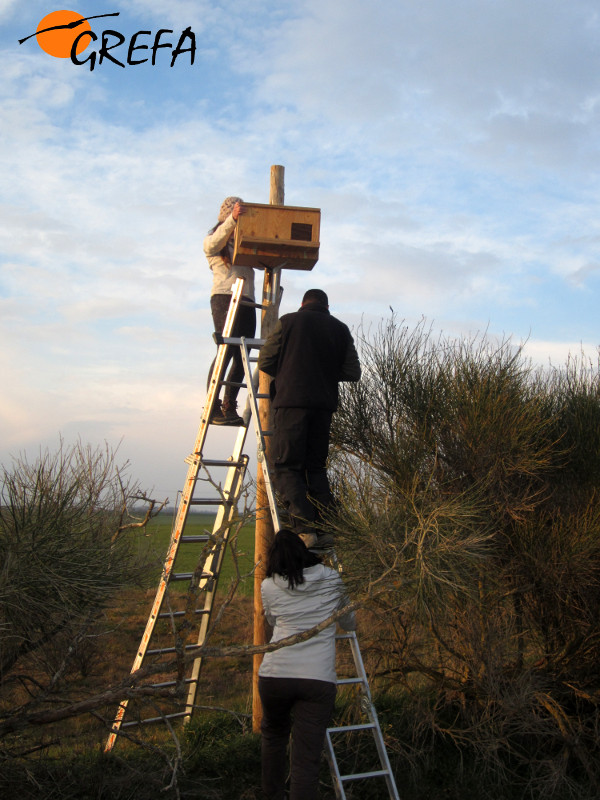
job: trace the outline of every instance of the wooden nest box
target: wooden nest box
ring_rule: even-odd
[[[270,268],[285,267],[286,269],[311,270],[318,260],[320,225],[320,209],[288,206],[244,203],[245,213],[238,218],[235,235],[233,264],[258,268]]]

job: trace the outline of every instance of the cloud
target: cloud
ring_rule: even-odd
[[[156,29],[168,25],[174,25],[182,30],[190,26],[196,33],[202,32],[207,25],[214,25],[219,19],[223,21],[226,16],[224,10],[205,0],[125,0],[117,0],[113,5],[125,15],[133,17],[140,24],[150,21],[156,23]]]
[[[269,30],[261,42],[263,56],[248,61],[246,52],[240,49],[237,65],[240,72],[252,71],[261,79],[256,89],[263,105],[296,109],[311,125],[344,127],[344,145],[357,142],[369,153],[399,151],[405,145],[416,151],[420,142],[451,151],[493,159],[502,149],[509,158],[511,144],[551,169],[558,167],[556,159],[570,145],[594,147],[579,125],[585,109],[594,109],[599,90],[600,60],[597,46],[598,14],[591,1],[569,6],[561,2],[483,4],[478,0],[448,6],[440,0],[419,5],[348,0],[341,15],[337,1],[305,2],[302,13]],[[531,145],[523,135],[525,124],[538,117],[537,130],[529,128]],[[540,139],[547,144],[539,154],[537,144]]]
[[[0,0],[0,16],[4,17],[8,16],[13,9],[17,7],[18,0]]]
[[[186,69],[144,65],[125,70],[109,64],[91,71],[15,44],[48,9],[41,1],[23,5],[0,1],[0,12],[12,17],[3,34],[0,98],[0,297],[3,373],[11,377],[3,399],[5,447],[48,441],[58,432],[124,440],[147,469],[153,448],[169,485],[180,466],[172,457],[189,449],[203,398],[205,375],[214,350],[209,306],[210,278],[201,243],[224,197],[234,193],[254,202],[268,202],[270,164],[286,166],[286,203],[322,208],[321,257],[313,273],[284,273],[283,311],[294,310],[310,285],[328,290],[335,314],[352,324],[388,316],[389,306],[412,323],[425,316],[447,331],[487,330],[530,339],[526,347],[542,362],[550,353],[560,361],[578,339],[593,343],[597,324],[598,177],[593,171],[599,131],[598,14],[590,0],[578,3],[469,0],[450,6],[441,0],[421,4],[358,0],[319,0],[222,3],[116,0],[124,30],[194,26],[198,41],[197,63]]]
[[[598,345],[591,342],[569,342],[534,340],[527,340],[523,347],[523,353],[526,358],[530,358],[534,363],[544,367],[552,366],[561,369],[573,358],[582,358],[584,363],[588,362],[595,363],[598,358]]]

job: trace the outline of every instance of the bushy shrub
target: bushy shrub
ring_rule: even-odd
[[[598,790],[600,777],[597,729],[600,706],[600,372],[597,365],[574,358],[562,369],[536,370],[509,341],[435,339],[423,324],[411,331],[392,318],[372,335],[360,333],[358,341],[364,373],[359,384],[344,384],[333,430],[332,468],[341,505],[334,519],[346,574],[358,593],[369,591],[380,618],[380,641],[373,640],[379,669],[415,698],[426,688],[428,714],[415,713],[414,744],[433,746],[441,736],[477,760],[493,782],[509,779],[538,798]],[[424,727],[436,735],[423,737]]]
[[[116,590],[141,578],[146,570],[131,529],[144,523],[132,516],[132,507],[147,499],[127,476],[127,465],[117,466],[114,453],[107,447],[96,449],[78,444],[71,447],[61,446],[55,453],[43,452],[33,462],[22,456],[0,470],[0,722],[25,720],[27,714],[44,707],[51,707],[55,697],[70,698],[65,683],[76,665],[84,675],[97,657],[96,641],[98,616]],[[142,521],[154,504],[150,501],[141,514]]]

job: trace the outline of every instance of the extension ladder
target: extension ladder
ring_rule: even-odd
[[[249,457],[242,453],[247,433],[248,411],[244,411],[245,425],[239,427],[230,458],[224,460],[203,458],[203,452],[214,406],[221,386],[226,383],[223,378],[228,342],[240,305],[248,303],[242,299],[243,279],[238,279],[234,285],[222,337],[216,337],[218,348],[193,452],[185,460],[188,470],[172,529],[170,542],[154,601],[130,674],[138,672],[148,657],[153,658],[152,671],[159,672],[161,663],[170,662],[171,674],[175,658],[177,679],[151,684],[153,689],[188,691],[184,710],[123,722],[129,703],[128,697],[121,701],[104,750],[111,751],[122,728],[180,718],[188,721],[193,711],[202,663],[201,655],[193,660],[190,677],[185,677],[191,653],[206,641],[221,567],[227,542],[237,514],[237,504],[244,482]],[[190,509],[195,506],[212,506],[218,508],[211,534],[183,535]],[[183,545],[190,546],[195,557],[193,562],[202,565],[193,572],[174,572],[175,560]],[[194,492],[200,482],[211,484],[218,492],[217,497],[195,498]],[[171,585],[178,582],[187,582],[189,589],[186,595],[168,592]],[[210,470],[226,469],[225,478],[220,483],[212,478]],[[149,647],[162,634],[169,644]],[[246,357],[251,346],[260,347],[262,340],[248,341]],[[189,643],[195,627],[197,631],[196,643]],[[167,628],[166,633],[156,630],[159,624]],[[252,303],[257,309],[266,307]],[[258,383],[258,369],[254,380]],[[199,605],[203,594],[205,602]]]

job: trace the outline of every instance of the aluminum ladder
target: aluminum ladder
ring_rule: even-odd
[[[230,457],[225,460],[203,458],[203,453],[214,405],[221,386],[226,383],[223,376],[228,343],[240,305],[248,303],[242,299],[243,279],[238,279],[234,285],[222,337],[215,336],[218,348],[193,451],[185,460],[188,470],[172,528],[170,542],[153,604],[130,672],[133,676],[150,657],[158,663],[170,663],[170,673],[176,672],[177,678],[150,685],[173,693],[169,700],[175,699],[174,690],[187,695],[185,707],[175,712],[123,721],[130,701],[126,697],[120,703],[105,746],[105,752],[112,750],[121,729],[180,718],[188,721],[193,711],[202,663],[200,656],[192,661],[191,674],[185,678],[189,659],[183,659],[206,641],[221,567],[230,532],[235,523],[238,502],[244,483],[249,456],[243,454],[250,411],[244,411],[245,425],[238,428]],[[218,509],[211,534],[185,536],[184,531],[191,507],[216,505]],[[175,572],[175,560],[183,545],[191,547],[198,567],[192,572]],[[196,498],[194,492],[201,481],[210,484],[217,492],[217,496]],[[169,587],[176,582],[188,583],[187,594],[168,593]],[[212,477],[210,470],[225,470],[225,476],[219,481]],[[167,643],[150,647],[160,635]],[[261,346],[263,340],[251,340],[255,347]],[[157,625],[166,628],[166,632],[158,631]],[[190,641],[197,630],[196,642]],[[266,307],[253,303],[256,308]]]
[[[329,727],[326,732],[326,753],[334,782],[334,789],[338,800],[346,800],[345,784],[356,781],[377,779],[384,780],[389,797],[393,800],[399,800],[399,796],[377,714],[371,695],[367,676],[355,631],[336,634],[336,641],[349,643],[356,672],[354,677],[338,678],[337,685],[358,685],[360,709],[365,721],[357,724]],[[371,731],[380,767],[367,771],[341,774],[333,741],[341,735],[362,731]]]
[[[331,727],[326,730],[327,757],[334,782],[334,789],[339,800],[346,800],[344,784],[351,781],[378,779],[384,779],[391,800],[400,800],[377,715],[372,699],[367,676],[355,631],[336,634],[336,642],[349,642],[356,674],[354,677],[337,679],[337,685],[357,685],[360,693],[360,708],[367,721],[356,725]],[[262,396],[256,394],[257,380],[257,371],[252,376],[249,346],[254,344],[253,340],[227,339],[232,346],[240,346],[248,389],[248,403],[251,412],[257,443],[257,459],[263,462],[263,474],[275,532],[281,528],[276,499],[265,454],[265,436],[271,433],[262,429],[257,399]],[[379,762],[379,769],[361,773],[341,774],[332,739],[339,734],[369,730],[372,734]],[[341,567],[333,551],[331,559],[336,568],[341,572]]]

